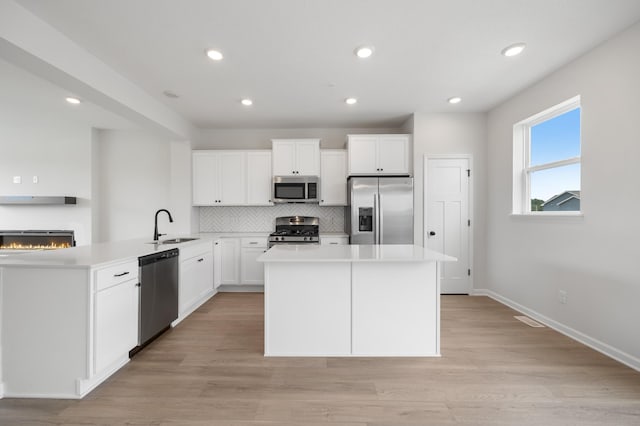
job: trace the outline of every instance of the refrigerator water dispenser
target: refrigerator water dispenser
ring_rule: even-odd
[[[359,231],[364,232],[373,232],[373,207],[359,207]]]

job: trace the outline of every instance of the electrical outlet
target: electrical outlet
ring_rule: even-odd
[[[35,185],[36,184],[39,182],[39,179],[37,175],[34,175],[32,179],[32,181]]]
[[[558,301],[562,304],[566,304],[567,302],[567,292],[564,290],[558,290]]]
[[[13,176],[13,183],[16,184],[21,184],[22,182],[21,176]]]

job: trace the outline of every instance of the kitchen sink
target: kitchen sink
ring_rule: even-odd
[[[151,242],[150,244],[176,244],[197,240],[200,238],[195,238],[186,237],[182,238],[179,238],[167,239],[155,242]]]

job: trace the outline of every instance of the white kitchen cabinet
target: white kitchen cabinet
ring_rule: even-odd
[[[348,155],[348,175],[406,175],[410,174],[409,158],[410,144],[410,135],[405,134],[389,135],[348,135],[348,141],[347,145]]]
[[[347,206],[347,155],[346,150],[321,150],[320,194],[321,198],[319,204],[322,206]]]
[[[318,176],[320,173],[320,139],[272,139],[272,171],[274,176]]]
[[[214,294],[214,285],[213,246],[211,242],[205,242],[201,244],[188,246],[180,250],[179,283],[179,319],[183,319],[200,306]]]
[[[265,150],[258,151],[247,151],[247,205],[273,205],[271,200],[272,172],[272,156],[271,151]]]
[[[264,284],[264,265],[256,260],[258,256],[267,251],[267,237],[246,237],[241,239],[241,284],[260,285]]]
[[[93,374],[98,374],[124,362],[128,359],[129,351],[138,344],[138,306],[139,292],[138,265],[136,261],[129,261],[106,268],[95,270],[94,293],[94,345]]]
[[[222,277],[221,273],[222,265],[222,243],[220,239],[214,241],[213,246],[213,256],[214,268],[213,273],[214,271],[213,280],[214,290],[217,290],[221,283]]]
[[[321,245],[349,245],[349,235],[330,235],[320,234],[320,241]]]
[[[220,283],[224,285],[235,285],[240,284],[240,238],[220,238]]]
[[[245,205],[247,201],[246,194],[246,184],[247,180],[246,171],[246,153],[242,151],[206,150],[206,151],[193,151],[193,205],[204,206]]]

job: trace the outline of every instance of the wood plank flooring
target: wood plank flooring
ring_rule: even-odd
[[[532,328],[513,318],[516,312],[486,297],[446,296],[442,297],[442,358],[263,358],[263,295],[255,293],[224,293],[216,296],[183,322],[140,353],[126,366],[81,401],[9,399],[0,400],[0,425],[212,425],[216,426],[279,425],[383,426],[452,425],[640,425],[640,374],[548,328]]]

